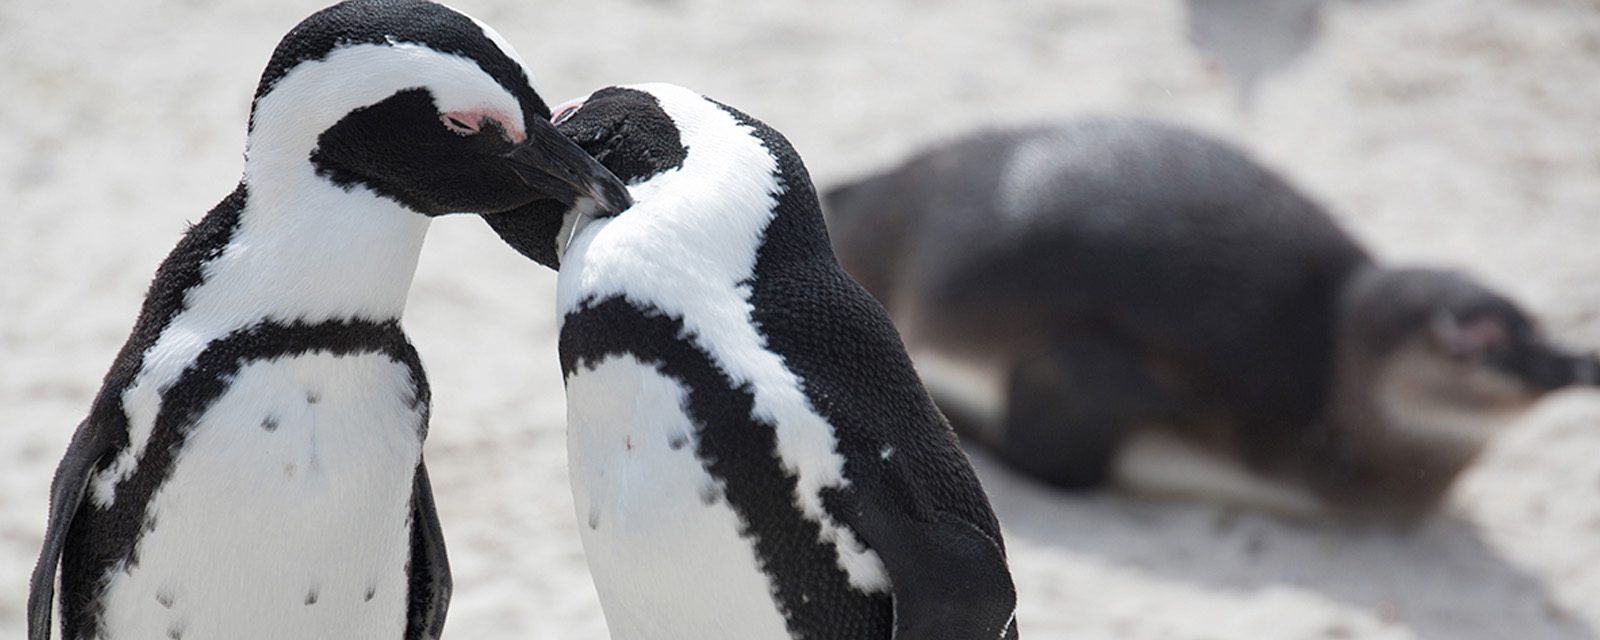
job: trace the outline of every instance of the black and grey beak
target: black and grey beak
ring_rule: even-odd
[[[576,144],[560,133],[547,121],[536,119],[528,124],[527,138],[505,156],[518,176],[531,188],[571,209],[586,198],[594,202],[592,217],[611,217],[630,207],[632,201],[624,184],[612,173]]]
[[[1592,352],[1571,357],[1573,365],[1573,383],[1578,385],[1591,386],[1600,385],[1600,356]]]
[[[1593,353],[1572,353],[1547,344],[1535,343],[1521,348],[1522,353],[1513,356],[1508,368],[1530,386],[1541,389],[1552,390],[1575,385],[1591,386],[1600,385],[1600,357]]]

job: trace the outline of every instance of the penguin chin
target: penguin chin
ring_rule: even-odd
[[[580,197],[569,206],[554,200],[540,200],[507,212],[485,214],[481,216],[504,242],[519,253],[537,263],[552,269],[559,269],[568,249],[584,230],[596,221],[617,216],[591,197]]]
[[[566,219],[572,209],[554,200],[539,200],[519,208],[504,212],[484,214],[480,216],[507,245],[525,257],[539,264],[552,269],[559,268],[558,245]]]

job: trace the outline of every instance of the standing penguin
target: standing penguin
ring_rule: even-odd
[[[609,87],[557,110],[560,128],[631,186],[636,205],[613,218],[595,219],[573,214],[539,234],[502,233],[514,247],[548,264],[559,259],[560,352],[567,383],[570,473],[585,552],[614,639],[1015,639],[1013,590],[997,520],[951,429],[929,399],[882,307],[841,270],[834,259],[811,182],[800,158],[780,134],[753,118],[678,86]]]
[[[444,6],[418,0],[352,0],[311,15],[279,42],[260,81],[251,114],[243,179],[237,189],[190,230],[159,269],[135,326],[55,474],[48,531],[30,588],[29,638],[47,639],[59,565],[63,636],[73,639],[433,638],[441,632],[450,589],[445,550],[421,454],[429,412],[429,391],[418,356],[402,331],[400,318],[430,217],[451,212],[508,212],[542,201],[615,210],[628,204],[623,185],[548,124],[549,112],[515,53],[489,27]]]
[[[1086,120],[1065,125],[984,133],[931,149],[891,170],[833,190],[826,196],[829,224],[843,265],[891,310],[935,396],[960,429],[991,447],[1012,467],[1059,486],[1084,489],[1115,479],[1303,513],[1332,506],[1347,512],[1412,516],[1430,510],[1498,428],[1549,390],[1596,378],[1595,360],[1550,346],[1516,304],[1456,273],[1380,266],[1318,206],[1275,175],[1227,145],[1183,129],[1140,120]]]

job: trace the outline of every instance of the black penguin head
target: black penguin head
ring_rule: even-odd
[[[638,87],[608,87],[557,107],[553,119],[558,130],[601,163],[614,175],[629,185],[640,185],[659,175],[681,167],[690,152],[681,139],[679,126],[650,88],[666,89],[669,85],[645,85]],[[583,221],[579,215],[567,215],[551,205],[540,205],[543,212],[534,216],[489,216],[485,217],[508,244],[531,259],[553,268],[557,266],[566,243]]]
[[[1433,383],[1418,381],[1418,388],[1430,387],[1467,401],[1476,391],[1494,386],[1507,390],[1505,395],[1533,396],[1572,384],[1592,384],[1600,380],[1600,362],[1592,355],[1572,354],[1545,341],[1535,324],[1515,303],[1458,273],[1421,269],[1371,269],[1357,278],[1345,301],[1345,338],[1374,360],[1386,359],[1396,361],[1409,355],[1430,364],[1415,369],[1435,372]]]
[[[733,108],[681,86],[657,83],[605,88],[558,107],[554,117],[558,129],[627,184],[636,203],[619,215],[637,220],[647,216],[654,231],[695,229],[672,240],[684,256],[741,250],[752,233],[759,237],[760,254],[769,259],[833,260],[816,195],[802,161],[788,140],[770,126]],[[580,214],[528,216],[517,222],[494,216],[487,218],[507,243],[532,259],[556,267],[568,245],[594,218],[620,214],[584,212]],[[783,237],[783,242],[767,242],[772,237]],[[772,251],[779,244],[789,250]]]
[[[307,188],[365,189],[427,216],[456,212],[492,213],[518,210],[538,201],[560,207],[594,206],[606,212],[624,209],[630,201],[621,183],[583,151],[556,132],[548,120],[549,111],[516,53],[489,27],[443,5],[421,0],[349,0],[309,16],[279,43],[260,81],[252,111],[247,152],[246,180],[257,194],[263,178]]]
[[[670,170],[681,168],[690,151],[684,144],[678,124],[668,112],[657,95],[649,90],[666,91],[677,88],[666,85],[646,85],[639,87],[607,87],[588,96],[558,106],[553,119],[561,132],[577,143],[627,184],[640,184]]]

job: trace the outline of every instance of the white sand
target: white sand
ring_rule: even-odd
[[[892,160],[927,141],[985,125],[1109,112],[1162,115],[1202,127],[1249,147],[1339,212],[1350,228],[1386,256],[1465,268],[1520,298],[1570,344],[1600,344],[1600,5],[1592,0],[1421,0],[1333,5],[1321,44],[1287,75],[1266,84],[1251,113],[1238,111],[1232,91],[1183,40],[1182,7],[1176,1],[1081,0],[984,2],[823,0],[772,7],[731,0],[536,2],[460,0],[458,5],[499,28],[533,64],[546,97],[556,102],[606,83],[664,80],[691,86],[744,109],[787,132],[823,185]],[[0,0],[0,429],[0,636],[20,637],[27,576],[41,538],[50,472],[133,321],[149,277],[185,227],[231,190],[237,178],[249,97],[274,42],[322,0],[228,5],[202,0]],[[1458,488],[1445,514],[1409,532],[1289,521],[1204,506],[1142,503],[1114,496],[1069,499],[1031,487],[977,456],[1006,528],[1022,599],[1021,630],[1030,638],[1248,638],[1593,639],[1600,619],[1600,394],[1574,392],[1550,400],[1502,439]],[[604,626],[581,556],[565,480],[561,394],[552,328],[552,275],[501,249],[482,222],[461,217],[436,224],[417,277],[407,325],[430,368],[437,407],[428,452],[458,586],[448,629],[453,638],[603,638]]]

